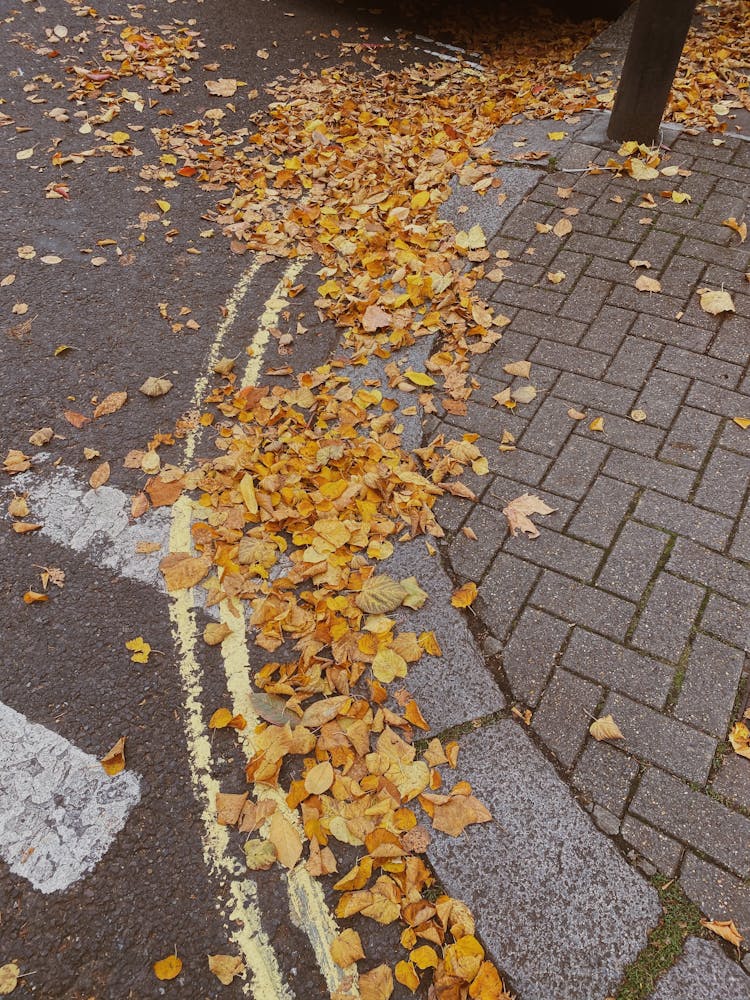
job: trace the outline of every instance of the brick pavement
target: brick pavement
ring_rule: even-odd
[[[627,177],[564,171],[613,155],[597,146],[570,142],[554,170],[540,170],[537,186],[488,241],[491,251],[508,250],[504,280],[482,290],[511,321],[499,343],[473,366],[480,385],[465,417],[446,414],[429,420],[426,432],[454,438],[476,429],[491,473],[474,481],[477,503],[447,496],[438,502],[448,559],[456,577],[480,583],[475,609],[493,653],[500,651],[502,681],[514,703],[532,709],[532,730],[554,757],[603,830],[615,836],[643,870],[679,876],[687,893],[713,918],[731,918],[750,936],[750,762],[733,755],[726,734],[745,706],[750,586],[750,435],[730,419],[750,415],[750,246],[720,222],[730,216],[743,217],[750,184],[750,143],[730,140],[716,147],[709,136],[672,136],[672,150],[662,163],[688,169],[691,175],[638,183]],[[507,501],[529,490],[557,510],[540,521],[538,539],[509,538],[501,509]],[[528,358],[538,398],[510,413],[490,398],[504,386],[526,384],[505,374],[504,364]],[[732,292],[737,314],[712,317],[699,308],[697,290],[705,285]],[[611,711],[626,737],[621,743],[597,744],[587,733],[593,716]],[[568,208],[579,208],[568,237],[536,232],[536,222],[556,223]],[[640,293],[633,285],[640,272],[661,280],[662,294]],[[691,193],[692,203],[679,205],[658,195],[671,187]],[[506,429],[516,437],[517,450],[500,454],[497,444]],[[632,270],[629,259],[650,260],[648,272]],[[604,432],[588,429],[594,416],[604,417]],[[566,279],[553,286],[546,272],[563,271]],[[629,419],[632,408],[646,410],[642,424]],[[567,416],[570,407],[587,412],[582,422]],[[462,534],[464,524],[475,530],[477,542]],[[656,203],[640,207],[647,192]]]

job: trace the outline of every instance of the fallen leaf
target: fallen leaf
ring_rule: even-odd
[[[573,408],[567,410],[567,414],[571,419],[578,420],[582,420],[586,418],[586,414]]]
[[[750,417],[741,417],[737,416],[732,418],[733,422],[737,425],[742,429],[745,430],[750,426]]]
[[[138,636],[133,639],[126,642],[125,645],[128,650],[132,651],[131,661],[138,663],[147,663],[151,650],[150,644],[145,641],[142,636]]]
[[[661,283],[656,279],[651,278],[646,275],[640,275],[636,281],[635,284],[636,289],[642,292],[657,293],[661,292]]]
[[[375,333],[378,329],[389,328],[392,324],[392,316],[381,307],[376,305],[369,305],[362,316],[362,326],[365,331],[369,333]]]
[[[550,507],[537,496],[526,493],[511,501],[501,512],[507,518],[511,536],[516,536],[519,531],[526,534],[530,538],[535,538],[539,536],[539,530],[530,518],[531,514],[547,515],[556,511]]]
[[[718,921],[702,918],[700,922],[703,927],[719,936],[737,948],[744,939],[740,933],[733,920]]]
[[[738,721],[733,726],[729,735],[729,741],[735,753],[743,757],[750,759],[750,729],[743,721]]]
[[[20,522],[15,522],[12,527],[15,533],[20,534],[24,534],[33,532],[42,528],[44,526],[40,523]]]
[[[406,591],[406,595],[401,602],[403,606],[416,610],[421,609],[427,600],[429,594],[420,587],[415,577],[409,577],[400,581],[401,587]]]
[[[220,78],[217,80],[211,80],[205,81],[204,85],[208,91],[212,96],[231,97],[237,92],[237,80],[232,78]]]
[[[547,133],[547,138],[553,141],[559,141],[564,139],[568,134],[567,132],[563,131],[556,131]]]
[[[394,974],[397,981],[406,987],[413,993],[419,988],[420,980],[412,963],[401,959],[396,965],[394,970]]]
[[[256,838],[250,839],[244,844],[244,851],[248,868],[252,870],[269,870],[277,860],[276,850],[273,844],[268,841]]]
[[[359,988],[361,1000],[389,1000],[394,990],[393,975],[389,966],[383,964],[365,973],[359,974]]]
[[[559,284],[564,280],[566,276],[565,272],[561,271],[556,271],[552,272],[547,272],[547,278],[551,283],[555,284]]]
[[[735,312],[735,306],[730,294],[723,290],[719,290],[699,289],[700,301],[700,306],[703,311],[714,316],[719,315],[725,312]]]
[[[607,715],[596,720],[590,725],[589,730],[590,734],[598,741],[612,739],[625,739],[619,727],[611,715]]]
[[[445,802],[435,806],[432,821],[434,829],[454,837],[460,836],[468,825],[489,822],[493,819],[491,814],[481,802],[473,795],[453,795]]]
[[[18,518],[23,518],[29,515],[30,509],[25,495],[16,495],[10,500],[8,507],[8,512],[11,517]]]
[[[640,409],[633,409],[630,413],[630,417],[633,421],[638,422],[642,422],[647,419],[647,415],[645,411]]]
[[[561,218],[554,226],[552,230],[553,233],[560,238],[564,237],[573,231],[573,226],[569,218]]]
[[[531,385],[526,385],[513,390],[512,389],[511,395],[512,399],[523,404],[533,401],[537,395],[537,391],[535,387]]]
[[[341,968],[345,968],[359,960],[363,959],[365,955],[359,934],[353,928],[347,928],[334,938],[330,945],[330,951],[333,961]]]
[[[740,237],[741,243],[746,241],[748,230],[747,223],[743,221],[740,224],[735,217],[731,217],[722,221],[722,226],[728,227],[737,233]]]
[[[143,384],[139,387],[139,391],[143,394],[151,398],[157,398],[164,395],[170,391],[174,384],[170,380],[163,378],[152,377],[146,379]]]
[[[208,556],[192,556],[187,553],[171,553],[163,558],[159,565],[164,578],[167,590],[171,593],[193,587],[205,578],[212,566],[212,559]]]
[[[124,770],[126,765],[125,758],[125,747],[126,737],[121,737],[109,751],[105,755],[100,762],[108,775],[113,776]]]
[[[470,606],[475,601],[478,592],[476,583],[472,582],[467,582],[454,591],[451,597],[451,605],[457,608],[465,608]]]
[[[330,761],[324,761],[311,768],[304,777],[304,786],[306,791],[311,795],[321,795],[330,789],[334,780],[334,771]]]
[[[29,444],[30,444],[36,447],[40,447],[48,443],[54,437],[54,432],[52,428],[48,427],[44,427],[33,433],[29,438]]]
[[[181,959],[175,954],[174,954],[154,963],[153,969],[157,979],[164,981],[174,980],[182,970],[183,964]]]
[[[220,644],[225,638],[231,634],[231,628],[225,623],[210,622],[204,627],[203,638],[206,643],[211,646]]]
[[[525,361],[511,362],[503,366],[503,371],[511,375],[526,378],[530,378],[531,362],[523,360]]]
[[[19,966],[14,962],[9,962],[0,967],[0,995],[10,995],[16,988],[21,975]]]
[[[414,384],[423,387],[431,387],[437,384],[435,380],[425,373],[421,372],[417,372],[410,369],[404,372],[404,377],[406,378]]]
[[[385,574],[380,574],[369,578],[363,585],[355,599],[357,606],[367,614],[386,614],[394,610],[401,605],[407,593],[403,586],[397,581]]]
[[[240,957],[229,955],[217,954],[207,956],[209,969],[219,980],[224,985],[230,985],[235,977],[242,974],[245,970],[245,965]]]
[[[634,269],[640,268],[644,268],[649,269],[652,267],[650,261],[642,259],[630,259],[628,262],[630,267]]]
[[[227,793],[217,792],[215,798],[216,811],[218,823],[222,825],[234,826],[238,824],[240,817],[249,797],[248,792],[240,793]]]
[[[7,454],[3,462],[3,470],[10,475],[17,474],[28,470],[31,466],[31,459],[19,450],[11,449]]]
[[[596,417],[590,422],[589,426],[589,430],[596,432],[604,432],[604,417]]]
[[[110,479],[110,464],[105,461],[94,470],[89,478],[89,484],[92,489],[96,490],[105,484]]]
[[[117,412],[127,401],[128,395],[126,391],[117,391],[109,394],[98,404],[94,410],[93,415],[94,419]]]
[[[27,605],[46,602],[49,600],[48,595],[30,590],[23,594],[23,600]]]
[[[78,429],[82,428],[86,424],[92,419],[84,415],[75,411],[65,410],[63,415],[67,422]]]
[[[268,838],[275,848],[279,862],[287,868],[292,869],[297,863],[302,853],[302,841],[300,835],[294,827],[278,810],[270,817],[269,824]]]

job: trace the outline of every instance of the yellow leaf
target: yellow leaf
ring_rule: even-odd
[[[154,963],[153,968],[157,979],[164,981],[172,980],[176,978],[182,970],[183,964],[180,958],[175,955],[170,955],[165,958]]]
[[[733,726],[729,736],[729,740],[735,753],[746,758],[750,759],[750,730],[744,722],[738,721]]]
[[[589,730],[590,734],[598,741],[613,739],[625,739],[619,727],[611,715],[607,715],[596,720],[590,725]]]
[[[692,200],[690,195],[685,192],[672,191],[670,194],[671,200],[677,204],[688,203]]]
[[[604,421],[603,417],[596,417],[590,422],[589,427],[590,430],[596,432],[603,432],[604,428]]]
[[[561,238],[572,232],[573,226],[569,218],[561,218],[554,226],[552,230],[555,235]]]
[[[508,995],[498,972],[494,965],[488,961],[484,961],[481,966],[469,989],[469,996],[474,1000],[504,1000]]]
[[[403,586],[395,580],[385,574],[380,574],[371,577],[364,583],[360,592],[355,598],[357,606],[367,614],[386,614],[394,610],[401,605],[407,593]]]
[[[473,603],[477,596],[477,585],[473,582],[467,582],[458,588],[451,596],[451,605],[457,608],[463,608],[468,607]]]
[[[235,977],[242,974],[245,969],[244,963],[240,957],[236,956],[217,954],[217,955],[207,955],[209,969],[219,980],[224,985],[230,985]]]
[[[49,599],[48,595],[29,590],[23,594],[23,601],[28,605],[30,604],[47,602]]]
[[[212,559],[208,556],[193,557],[186,553],[171,553],[160,561],[160,569],[164,577],[167,590],[171,593],[177,591],[193,587],[206,576],[212,565]]]
[[[553,272],[547,272],[547,278],[550,282],[554,284],[558,284],[564,280],[566,276],[565,272],[561,271],[557,271]]]
[[[247,840],[244,846],[244,851],[248,868],[254,871],[270,869],[277,859],[276,849],[273,844],[265,840],[256,838]]]
[[[304,781],[305,790],[311,795],[320,795],[326,792],[332,786],[334,779],[334,771],[330,761],[324,761],[314,766],[305,776]]]
[[[642,422],[646,420],[647,416],[646,412],[640,409],[635,409],[630,412],[630,416],[633,421],[638,422]]]
[[[72,346],[63,344],[56,347],[53,353],[55,357],[59,356],[65,352],[69,350],[73,350]]]
[[[511,362],[503,366],[503,370],[508,374],[524,378],[529,378],[530,374],[531,364],[529,361],[519,361],[515,362]]]
[[[109,394],[98,404],[94,410],[93,415],[95,419],[105,415],[110,415],[117,411],[124,405],[128,398],[127,391],[116,391]]]
[[[163,213],[167,213],[170,209],[171,205],[168,201],[156,199],[156,204],[160,209]]]
[[[127,142],[130,137],[128,133],[123,131],[114,131],[110,137],[113,143],[121,145]]]
[[[113,776],[119,773],[125,769],[125,745],[126,737],[121,737],[106,755],[102,758],[100,762],[108,775]]]
[[[231,634],[231,628],[225,623],[219,623],[211,622],[204,627],[203,638],[206,643],[211,646],[220,644],[227,636]]]
[[[125,643],[126,648],[132,651],[131,661],[138,663],[147,663],[152,648],[149,643],[145,642],[142,636],[137,637]]]
[[[334,962],[342,969],[365,957],[359,934],[351,928],[347,928],[338,935],[330,944],[330,952]]]
[[[750,418],[746,417],[733,417],[732,419],[734,423],[744,430],[750,428]]]
[[[402,606],[417,610],[421,609],[425,603],[428,597],[427,592],[420,587],[414,576],[403,579],[400,584],[407,594],[402,601]]]
[[[413,195],[411,201],[411,208],[417,210],[426,206],[430,199],[430,195],[429,191],[420,191]]]
[[[247,472],[240,482],[239,489],[246,507],[250,514],[258,514],[258,506],[254,486],[253,477]]]
[[[28,159],[33,155],[35,147],[31,147],[20,151],[16,155],[16,159],[20,161]]]
[[[638,278],[635,283],[636,289],[643,292],[656,293],[661,292],[661,285],[659,281],[642,274]]]
[[[391,682],[397,677],[407,677],[407,665],[405,660],[397,653],[391,649],[384,649],[378,651],[373,660],[372,665],[372,670],[375,677],[382,683],[386,684]]]
[[[412,950],[409,956],[410,960],[421,970],[437,967],[438,961],[438,957],[434,949],[428,945],[423,945]]]
[[[736,947],[745,939],[739,932],[733,920],[722,921],[701,919],[701,925],[716,934]]]
[[[275,812],[270,818],[269,825],[268,838],[275,848],[279,862],[290,870],[294,867],[302,854],[302,841],[298,832],[286,818],[279,812]]]
[[[580,411],[573,408],[567,410],[567,414],[571,419],[578,420],[576,421],[585,419],[586,414]]]
[[[700,301],[701,309],[711,315],[715,316],[725,312],[735,312],[735,307],[730,294],[724,290],[719,290],[699,289]]]
[[[535,387],[531,385],[525,385],[511,391],[512,400],[523,404],[532,402],[537,397],[537,391]]]
[[[0,996],[10,995],[15,989],[18,984],[18,980],[20,976],[20,968],[14,961],[3,965],[0,969]]]
[[[423,387],[431,387],[436,385],[436,381],[425,373],[414,371],[410,369],[403,373],[407,379],[416,385]]]
[[[110,477],[110,466],[108,462],[104,462],[97,467],[92,473],[89,479],[89,484],[92,489],[96,490],[106,483]]]
[[[419,986],[420,981],[415,969],[411,962],[401,960],[396,964],[394,972],[397,981],[408,988],[413,994]]]
[[[563,131],[556,131],[547,133],[547,138],[553,141],[559,141],[564,139],[568,134],[567,132]]]
[[[747,237],[748,227],[746,222],[739,223],[735,217],[731,217],[722,221],[722,226],[725,226],[737,232],[740,237],[741,242],[744,243]]]
[[[393,992],[393,976],[390,968],[383,964],[359,976],[359,987],[361,1000],[389,1000]]]
[[[233,718],[233,713],[228,709],[223,707],[216,710],[212,715],[209,721],[209,729],[223,729],[229,726]]]

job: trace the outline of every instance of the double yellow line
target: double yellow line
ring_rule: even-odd
[[[195,612],[196,596],[192,590],[175,593],[170,600],[170,617],[178,655],[183,694],[183,711],[192,786],[201,809],[204,863],[228,892],[230,903],[224,911],[228,937],[239,950],[250,976],[243,984],[243,995],[260,1000],[294,1000],[280,970],[277,956],[263,928],[256,887],[230,849],[228,828],[216,822],[215,798],[219,788],[214,776],[212,749],[206,722],[210,714],[203,702],[203,672],[196,650],[198,633]],[[330,994],[359,999],[356,965],[341,970],[330,958],[330,944],[339,929],[326,903],[321,885],[301,862],[286,875],[290,919],[307,935]],[[254,751],[252,734],[259,720],[253,706],[245,615],[242,603],[224,599],[219,605],[220,620],[231,630],[220,646],[232,714],[240,713],[248,720],[242,745],[249,760]],[[266,301],[248,352],[250,356],[241,379],[241,387],[256,385],[272,330],[289,300],[289,291],[303,269],[304,260],[291,261]],[[223,344],[261,267],[255,262],[241,277],[229,297],[208,358],[207,372],[195,384],[192,405],[199,408],[206,394],[213,367],[221,356]],[[193,502],[184,495],[174,504],[169,543],[170,552],[190,552]],[[296,813],[288,808],[282,791],[266,787],[260,794],[274,800],[278,810],[305,837]],[[201,429],[197,427],[186,437],[185,464],[192,462]]]

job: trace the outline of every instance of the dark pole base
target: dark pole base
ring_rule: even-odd
[[[617,141],[634,140],[645,143],[651,143],[657,140],[662,117],[696,5],[696,0],[639,0],[635,21],[607,132],[609,138]]]

